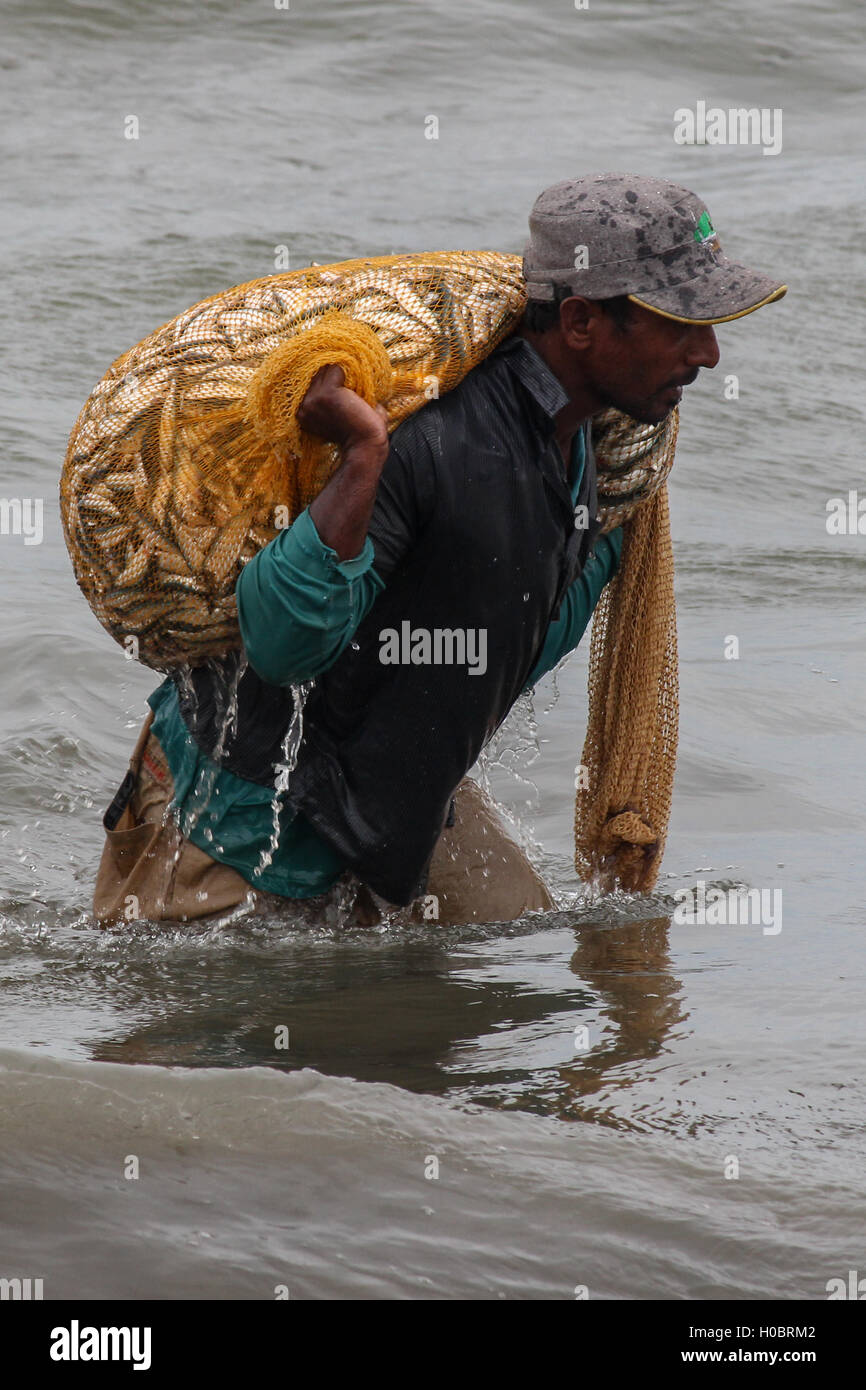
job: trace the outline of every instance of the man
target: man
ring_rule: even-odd
[[[786,286],[725,259],[706,209],[693,193],[657,179],[605,173],[554,185],[535,201],[524,260],[529,303],[518,329],[456,388],[410,417],[388,438],[384,415],[344,387],[341,368],[325,368],[315,377],[298,417],[305,430],[339,444],[342,464],[312,504],[245,567],[236,586],[244,653],[198,669],[186,683],[169,679],[149,699],[155,718],[141,734],[123,796],[105,818],[108,835],[94,903],[99,921],[129,915],[187,918],[285,901],[369,923],[395,907],[432,921],[498,920],[553,905],[547,889],[467,773],[520,694],[577,645],[620,558],[621,529],[600,538],[589,421],[610,405],[645,423],[663,420],[701,369],[719,362],[713,324],[739,317],[784,295]]]

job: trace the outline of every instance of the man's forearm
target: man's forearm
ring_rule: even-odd
[[[338,444],[342,460],[335,474],[296,522],[251,559],[239,576],[236,593],[240,630],[250,664],[266,682],[278,685],[295,684],[315,677],[334,663],[384,584],[372,568],[373,548],[367,536],[382,471],[389,454],[386,413],[382,407],[372,407],[343,385],[343,368],[328,366],[316,373],[298,412],[298,422],[307,432]]]
[[[373,439],[360,441],[346,449],[340,466],[326,486],[310,505],[309,514],[323,543],[334,549],[341,561],[355,558],[363,547],[374,505],[378,483],[388,452],[388,443]]]

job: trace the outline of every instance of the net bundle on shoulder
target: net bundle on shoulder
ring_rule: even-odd
[[[234,591],[240,567],[313,501],[340,462],[336,447],[307,435],[297,425],[297,408],[321,366],[340,364],[348,387],[387,410],[390,428],[460,382],[518,324],[526,299],[519,257],[489,252],[452,252],[361,259],[265,277],[209,298],[164,325],[116,360],[88,398],[72,430],[61,479],[61,516],[76,579],[101,624],[129,653],[159,671],[197,665],[240,646]],[[677,660],[672,558],[665,483],[676,449],[677,413],[650,427],[610,410],[592,420],[603,531],[624,523],[623,561],[596,609],[590,648],[589,713],[576,799],[575,864],[581,876],[601,887],[645,891],[656,882],[670,809],[677,738]]]

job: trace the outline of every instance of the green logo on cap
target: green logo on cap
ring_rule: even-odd
[[[694,232],[694,238],[700,245],[715,238],[716,234],[711,222],[708,212],[705,211],[701,216]]]

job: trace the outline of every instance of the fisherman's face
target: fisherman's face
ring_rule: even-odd
[[[601,312],[593,327],[591,348],[583,363],[587,376],[602,401],[641,422],[656,423],[664,419],[679,402],[684,388],[696,379],[701,368],[714,368],[719,360],[719,348],[712,325],[682,324],[632,303],[627,325],[620,330],[609,314]]]

